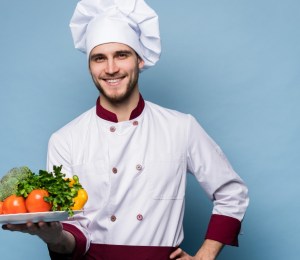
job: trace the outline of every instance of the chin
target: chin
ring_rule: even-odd
[[[127,93],[115,95],[108,95],[104,93],[101,94],[110,102],[113,103],[121,103],[126,100],[127,100],[130,95],[127,94]]]

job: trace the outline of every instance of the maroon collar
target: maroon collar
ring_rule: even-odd
[[[96,114],[101,118],[105,120],[117,123],[118,121],[116,114],[113,113],[107,110],[103,107],[101,106],[100,101],[100,97],[98,97],[96,104]],[[131,113],[129,120],[131,120],[139,116],[142,112],[144,108],[145,104],[144,100],[141,94],[140,93],[139,100],[137,106]]]

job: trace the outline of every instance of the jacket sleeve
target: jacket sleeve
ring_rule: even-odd
[[[249,202],[248,193],[248,189],[243,181],[233,169],[221,149],[208,135],[193,117],[189,115],[188,134],[187,160],[188,166],[188,171],[193,174],[212,202],[213,200],[213,211],[207,231],[206,238],[218,241],[224,244],[238,246],[238,236],[241,227],[241,223],[243,219]]]
[[[82,259],[82,256],[86,253],[89,248],[90,244],[90,236],[88,231],[86,227],[90,221],[81,214],[76,214],[72,219],[67,221],[68,222],[63,222],[63,229],[71,233],[75,237],[76,245],[75,250],[71,256],[57,254],[53,252],[49,252],[51,259]],[[52,171],[54,165],[58,166],[62,165],[62,172],[66,174],[67,177],[72,177],[71,156],[70,148],[71,142],[68,138],[68,136],[60,132],[60,134],[54,133],[51,137],[48,144],[47,165],[48,171]]]

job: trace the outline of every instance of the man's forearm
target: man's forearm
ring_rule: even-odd
[[[57,253],[64,254],[71,254],[75,248],[76,242],[74,236],[70,233],[66,231],[63,231],[61,234],[60,238],[56,241],[52,243],[47,243],[49,250]]]
[[[206,239],[201,247],[195,256],[196,259],[199,260],[215,260],[218,255],[222,249],[224,245],[221,243],[220,242],[208,239]]]

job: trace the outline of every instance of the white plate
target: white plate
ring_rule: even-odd
[[[48,212],[44,212],[30,213],[14,214],[10,214],[0,215],[0,224],[23,224],[28,222],[32,222],[35,223],[40,221],[49,222],[57,221],[61,221],[69,219],[69,214],[65,211],[52,211]],[[78,211],[74,211],[74,215],[79,213],[83,211],[79,210]]]

